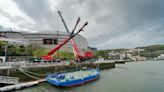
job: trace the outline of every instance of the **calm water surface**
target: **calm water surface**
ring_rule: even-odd
[[[59,88],[51,85],[47,83],[42,83],[37,86],[21,90],[15,91],[18,92],[164,92],[164,61],[147,61],[145,62],[131,62],[124,64],[118,64],[117,63],[116,68],[104,70],[101,71],[101,78],[96,81],[85,84],[77,87],[65,88]]]

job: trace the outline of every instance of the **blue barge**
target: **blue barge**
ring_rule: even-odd
[[[87,82],[88,82],[98,79],[100,77],[99,70],[97,69],[89,69],[87,70],[82,70],[73,72],[65,73],[55,74],[51,74],[46,77],[47,82],[56,86],[60,86],[67,87],[74,86],[86,83]]]

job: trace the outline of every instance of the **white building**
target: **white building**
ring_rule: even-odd
[[[146,57],[136,56],[132,56],[132,60],[135,61],[146,61],[148,59]]]
[[[164,54],[162,54],[160,55],[155,59],[160,60],[164,60]]]
[[[28,39],[30,44],[35,44],[46,48],[50,48],[51,49],[55,47],[55,45],[59,43],[64,40],[67,36],[67,32],[59,31],[50,31],[52,32],[48,31],[40,32],[33,33],[23,32],[19,32],[8,31],[4,32],[0,32],[0,36],[4,36],[10,38],[19,38]],[[87,41],[83,36],[79,35],[78,35],[74,37],[75,42],[77,45],[80,51],[81,52],[82,52],[86,50],[88,46],[88,42]],[[70,52],[74,51],[72,49],[72,46],[70,42],[69,42],[61,48],[61,50]]]

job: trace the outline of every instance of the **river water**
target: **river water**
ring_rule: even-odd
[[[100,72],[101,76],[98,80],[93,82],[87,83],[83,85],[75,87],[67,88],[59,88],[51,85],[45,82],[33,87],[21,90],[15,91],[18,92],[164,92],[164,61],[146,61],[144,62],[130,62],[123,64],[116,64],[116,68],[103,70]]]

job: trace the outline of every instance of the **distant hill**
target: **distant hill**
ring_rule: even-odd
[[[164,50],[164,45],[153,45],[151,46],[140,47],[136,47],[138,48],[146,50],[154,51],[159,50]]]
[[[141,56],[148,57],[152,57],[153,58],[159,56],[160,54],[164,54],[164,45],[154,45],[150,46],[138,47],[136,48],[144,49],[144,51],[140,53]]]
[[[143,56],[149,58],[153,58],[159,56],[160,54],[164,54],[164,45],[152,45],[150,46],[136,47],[136,49],[144,49],[144,51],[139,53],[130,53],[133,55],[138,55]],[[122,49],[110,49],[102,50],[98,50],[98,55],[103,57],[106,58],[108,57],[108,52],[111,52],[112,51],[120,53],[120,52],[124,52],[129,49],[120,48]]]

